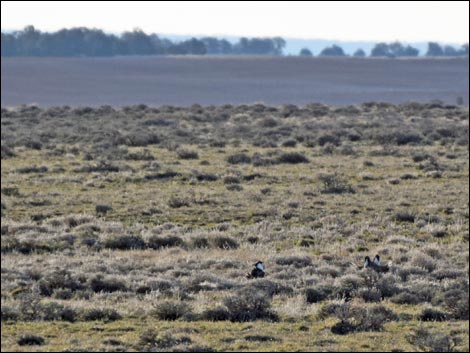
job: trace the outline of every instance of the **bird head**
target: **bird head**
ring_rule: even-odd
[[[379,255],[375,255],[373,262],[375,265],[380,265],[380,259]]]

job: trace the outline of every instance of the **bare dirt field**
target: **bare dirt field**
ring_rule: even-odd
[[[454,104],[459,96],[468,104],[469,88],[469,71],[468,58],[454,59],[369,59],[333,58],[265,57],[118,57],[114,58],[1,58],[1,106],[10,106],[35,103],[41,106],[72,105],[98,106],[105,104],[120,106],[143,103],[155,106],[167,104],[185,106],[197,103],[205,105],[216,104],[247,104],[257,102],[273,105],[288,103],[303,105],[314,102],[336,105],[358,104],[369,101],[382,101],[396,104],[411,101],[427,102],[437,99]]]

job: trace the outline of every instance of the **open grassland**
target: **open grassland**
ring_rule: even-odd
[[[321,105],[268,107],[261,104],[246,106],[170,107],[150,108],[143,105],[120,108],[20,107],[2,110],[1,219],[1,351],[125,351],[316,351],[469,351],[469,325],[469,207],[469,110],[463,107],[411,103],[398,106],[382,103],[369,103],[358,106],[332,107]],[[363,258],[380,254],[383,263],[392,262],[389,273],[380,274],[362,268]],[[265,263],[267,276],[261,280],[244,277],[258,259]]]

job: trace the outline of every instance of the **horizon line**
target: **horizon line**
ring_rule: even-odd
[[[91,30],[100,30],[107,34],[121,35],[126,32],[131,32],[137,29],[148,35],[168,36],[191,37],[199,38],[204,37],[223,38],[227,38],[231,37],[235,39],[246,38],[274,38],[279,37],[285,40],[319,41],[354,43],[391,43],[398,42],[406,44],[423,44],[432,42],[440,44],[444,44],[463,45],[469,42],[443,41],[427,39],[410,41],[397,39],[391,40],[346,39],[318,37],[292,37],[279,35],[267,36],[262,36],[250,35],[250,36],[231,34],[183,34],[159,32],[151,31],[153,32],[147,32],[137,26],[132,29],[127,30],[123,30],[119,32],[115,31],[109,31],[103,28],[82,26],[63,27],[56,30],[44,30],[33,25],[27,25],[21,29],[13,29],[1,28],[0,31],[3,33],[19,32],[30,26],[41,32],[50,33],[58,32],[62,30],[69,30],[79,28],[85,28]]]

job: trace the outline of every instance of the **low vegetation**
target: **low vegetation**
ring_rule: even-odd
[[[329,351],[363,350],[368,351],[468,351],[469,316],[468,299],[469,183],[468,108],[431,103],[426,104],[410,103],[396,106],[383,103],[367,103],[359,106],[335,107],[321,105],[268,107],[261,104],[240,106],[149,107],[145,106],[85,108],[56,107],[47,109],[30,106],[1,109],[2,145],[1,300],[2,350],[222,351],[292,350]],[[386,274],[363,269],[364,257],[378,255],[391,268]],[[265,263],[266,276],[255,280],[245,277],[259,259]]]

